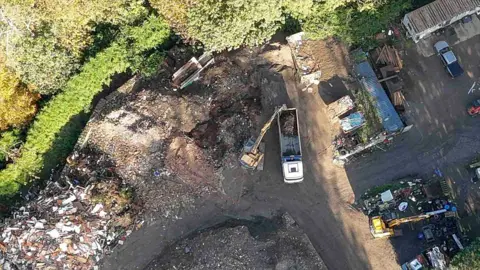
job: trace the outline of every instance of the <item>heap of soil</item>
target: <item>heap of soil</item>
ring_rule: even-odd
[[[282,134],[286,136],[295,136],[298,134],[297,131],[297,126],[295,113],[292,111],[286,111],[281,114],[280,118]]]
[[[337,76],[344,77],[348,77],[348,71],[346,67],[349,66],[345,59],[348,59],[348,50],[344,44],[333,38],[329,38],[325,40],[304,40],[297,56],[302,58],[302,66],[310,67],[310,72],[321,70],[322,73],[320,79],[322,81],[328,81]]]
[[[221,225],[206,231],[195,233],[171,246],[146,268],[151,270],[156,269],[247,269],[327,269],[308,238],[287,213],[285,215],[271,219],[261,218],[257,220],[230,220]]]

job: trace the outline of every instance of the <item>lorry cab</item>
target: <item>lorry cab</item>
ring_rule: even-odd
[[[298,183],[303,181],[303,165],[302,161],[295,157],[290,157],[292,158],[283,158],[282,167],[284,179],[285,184],[286,183]]]

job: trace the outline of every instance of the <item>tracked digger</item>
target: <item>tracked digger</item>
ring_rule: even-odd
[[[261,130],[259,135],[256,139],[250,138],[244,146],[243,153],[240,162],[243,167],[250,169],[259,169],[259,167],[262,167],[264,154],[261,145],[262,140],[264,136],[269,129],[276,116],[282,111],[287,109],[287,107],[284,103],[281,107],[277,107],[275,111],[271,117],[264,125]]]
[[[445,212],[448,210],[443,209],[435,211],[431,212],[428,212],[424,214],[418,215],[402,218],[392,219],[385,222],[381,216],[375,216],[370,219],[370,229],[372,234],[374,238],[382,238],[396,236],[401,235],[401,230],[396,230],[393,228],[401,224],[412,222],[417,222],[426,219],[430,218],[432,216],[440,214]]]

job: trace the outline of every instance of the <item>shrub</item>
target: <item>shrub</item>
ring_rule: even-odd
[[[33,117],[37,109],[36,106],[36,102],[39,98],[39,95],[29,92],[27,86],[21,83],[19,79],[0,62],[0,131],[5,130],[11,127],[21,127],[30,121]]]
[[[412,7],[411,0],[397,0],[377,1],[373,0],[362,2],[364,4],[354,3],[348,3],[348,1],[328,1],[314,4],[314,9],[308,17],[306,17],[302,26],[305,32],[312,38],[318,38],[322,39],[331,36],[335,36],[340,38],[345,42],[351,45],[358,45],[368,47],[374,44],[374,35],[388,28],[390,24],[404,12]]]
[[[19,133],[16,129],[12,131],[5,131],[1,133],[0,134],[0,163],[2,163],[8,159],[9,158],[11,158],[11,152],[10,154],[11,149],[15,148],[19,143],[20,145]]]
[[[480,238],[475,239],[470,245],[453,257],[451,264],[453,270],[471,270],[480,269]]]

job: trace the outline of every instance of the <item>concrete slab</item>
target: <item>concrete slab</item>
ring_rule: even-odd
[[[453,24],[443,29],[443,31],[439,32],[421,40],[416,44],[417,51],[425,57],[429,57],[435,54],[433,46],[435,43],[441,40],[445,40],[451,46],[467,40],[475,36],[480,34],[480,18],[476,15],[472,15],[472,21],[466,24],[459,22]]]

